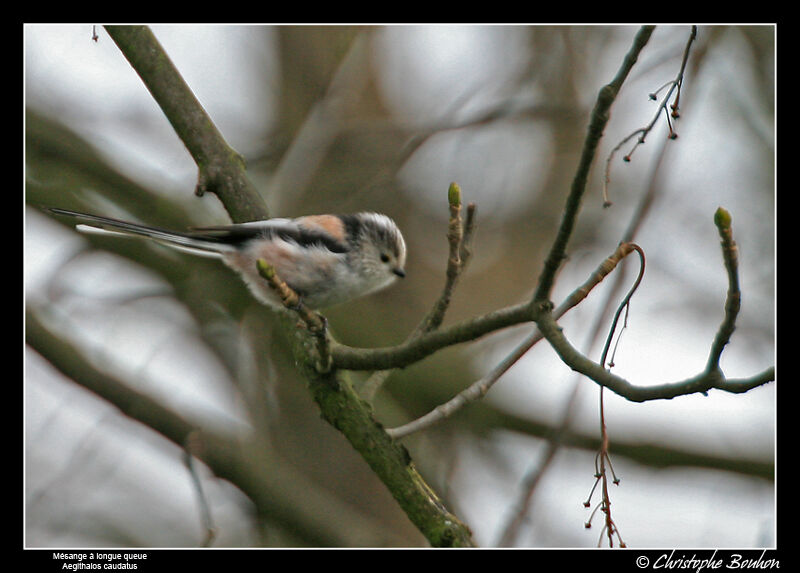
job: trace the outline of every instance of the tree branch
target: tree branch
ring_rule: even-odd
[[[735,328],[735,323],[741,304],[741,295],[738,276],[738,247],[733,239],[731,226],[732,218],[728,211],[721,207],[715,212],[714,221],[720,235],[723,258],[728,277],[728,288],[725,306],[725,315],[713,342],[707,364],[707,370],[719,368],[719,362],[721,355]]]
[[[555,280],[555,276],[564,259],[566,250],[579,210],[596,150],[610,116],[610,109],[622,85],[653,32],[654,26],[643,26],[636,35],[632,46],[626,55],[621,66],[613,80],[600,90],[590,121],[580,161],[573,180],[560,225],[555,239],[545,262],[533,300],[539,302],[548,300]]]
[[[552,305],[547,301],[576,219],[594,153],[608,118],[609,110],[623,82],[652,33],[652,27],[642,27],[614,80],[600,90],[590,124],[580,164],[574,180],[557,235],[546,261],[535,295],[530,303],[512,306],[412,339],[392,348],[364,349],[349,348],[338,344],[333,347],[332,353],[336,367],[357,370],[402,367],[422,359],[443,347],[477,339],[495,330],[532,320],[567,365],[625,398],[635,401],[672,398],[681,395],[707,391],[714,388],[730,392],[741,392],[772,380],[774,376],[774,367],[752,378],[740,381],[727,381],[719,369],[717,363],[722,349],[729,339],[738,308],[738,282],[735,271],[735,245],[724,229],[725,216],[718,211],[718,224],[723,241],[723,248],[730,284],[726,308],[726,318],[714,342],[707,370],[695,376],[682,381],[654,386],[640,387],[608,371],[602,366],[585,357],[569,343],[553,316]],[[512,364],[521,351],[513,353],[508,362]],[[469,390],[470,393],[481,388],[477,386]],[[456,396],[459,402],[466,396]]]
[[[599,364],[594,362],[583,355],[569,343],[550,312],[544,312],[537,320],[538,327],[566,365],[619,395],[634,402],[642,402],[659,399],[669,399],[679,396],[697,393],[706,393],[713,388],[733,393],[741,393],[774,380],[774,366],[751,378],[740,380],[727,380],[719,370],[704,371],[695,376],[681,381],[650,386],[637,386],[605,369]]]
[[[313,336],[306,329],[295,329],[293,352],[314,399],[320,407],[322,417],[345,436],[384,483],[411,520],[434,547],[470,547],[474,545],[469,528],[450,512],[417,471],[407,450],[389,436],[381,424],[375,420],[370,405],[359,397],[342,371],[334,368],[327,372],[321,372],[308,362],[305,347],[315,342],[309,342],[306,335]]]
[[[606,160],[605,173],[603,187],[603,206],[608,207],[612,205],[608,192],[608,186],[610,182],[610,171],[613,158],[618,150],[634,137],[638,136],[637,140],[632,149],[623,157],[623,161],[629,162],[635,149],[644,143],[647,136],[655,125],[659,117],[664,113],[669,125],[669,139],[676,139],[677,135],[672,126],[672,122],[668,119],[671,115],[676,121],[679,116],[679,106],[682,83],[692,44],[695,40],[697,35],[697,27],[693,25],[685,47],[679,71],[676,78],[665,84],[653,92],[649,96],[651,100],[656,100],[658,92],[669,86],[669,88],[663,100],[659,105],[655,114],[649,124],[636,130],[624,138],[612,149]],[[671,106],[672,112],[668,112],[667,108],[673,93],[677,88],[677,93]]]
[[[510,307],[405,342],[395,348],[371,349],[357,349],[336,345],[332,350],[334,361],[338,367],[353,370],[385,369],[405,366],[421,359],[445,346],[475,339],[494,330],[533,319],[535,306],[548,303],[555,276],[564,258],[567,244],[573,229],[596,150],[609,117],[609,111],[621,86],[652,34],[654,26],[644,26],[639,31],[619,70],[611,82],[600,90],[591,118],[580,162],[570,192],[559,229],[548,256],[535,293],[530,303]]]
[[[295,334],[291,339],[295,360],[321,410],[322,417],[343,433],[388,488],[408,516],[433,546],[473,546],[471,532],[463,523],[450,513],[416,470],[406,449],[393,441],[375,420],[369,405],[356,395],[344,372],[331,368],[321,368],[310,349],[317,347],[319,340],[309,340],[310,330],[295,328],[294,322],[286,324],[286,332]],[[235,222],[267,218],[266,207],[246,176],[241,158],[225,142],[147,27],[108,26],[109,33],[147,86],[196,161],[200,170],[197,192],[211,191],[216,193]]]
[[[397,346],[376,348],[356,348],[333,342],[331,352],[336,367],[347,370],[381,370],[404,367],[421,360],[445,347],[478,339],[485,335],[504,328],[533,320],[534,316],[531,303],[523,303],[501,309],[434,331],[422,334],[418,338],[409,339]]]
[[[428,413],[399,427],[386,430],[396,439],[400,439],[412,433],[426,429],[452,415],[468,404],[485,396],[493,385],[504,374],[537,343],[543,339],[541,332],[536,328],[532,333],[486,375],[446,402],[438,406]],[[572,292],[554,312],[556,319],[561,317],[585,299],[594,287],[613,271],[622,259],[634,250],[630,244],[623,243],[607,258],[598,267],[583,284]]]
[[[774,380],[774,366],[748,379],[727,380],[719,367],[719,361],[723,348],[728,342],[735,327],[735,321],[740,305],[740,296],[738,276],[738,252],[732,234],[730,213],[719,207],[713,219],[722,239],[721,243],[729,284],[725,307],[725,316],[712,344],[710,355],[704,371],[693,377],[677,382],[645,387],[635,386],[584,356],[568,342],[552,313],[545,309],[537,319],[537,325],[564,362],[574,370],[585,375],[601,385],[630,400],[638,402],[659,399],[670,399],[677,396],[698,393],[706,393],[713,388],[733,393],[741,393]]]
[[[243,222],[268,218],[269,212],[261,196],[247,177],[243,158],[229,146],[177,70],[148,26],[105,26],[107,31],[146,86],[197,164],[199,171],[196,193],[201,196],[206,191],[215,193],[222,202],[234,222]]]
[[[751,378],[739,380],[727,380],[718,366],[718,362],[722,349],[727,342],[734,327],[733,323],[738,309],[738,279],[735,271],[735,249],[730,230],[730,217],[720,216],[718,209],[716,220],[723,239],[723,247],[729,279],[728,299],[726,303],[726,316],[712,345],[711,356],[704,371],[695,376],[682,381],[645,387],[635,386],[626,380],[613,374],[601,365],[585,357],[568,342],[552,313],[546,310],[536,319],[538,327],[562,359],[570,368],[587,376],[599,384],[632,401],[641,402],[658,399],[670,399],[677,396],[698,393],[706,393],[713,388],[733,393],[741,393],[774,380],[774,366]]]

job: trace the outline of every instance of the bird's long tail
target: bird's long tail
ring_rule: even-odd
[[[74,218],[78,231],[88,233],[146,237],[176,249],[198,255],[218,258],[223,254],[232,251],[231,245],[221,242],[210,234],[187,232],[179,232],[125,221],[58,208],[48,208],[53,214]]]

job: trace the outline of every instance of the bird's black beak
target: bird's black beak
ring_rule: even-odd
[[[405,278],[406,274],[404,270],[400,268],[395,268],[391,270],[394,274],[401,278]]]

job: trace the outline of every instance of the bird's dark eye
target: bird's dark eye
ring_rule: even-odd
[[[389,257],[386,253],[381,253],[380,256],[380,260],[385,263],[389,262],[390,258]]]

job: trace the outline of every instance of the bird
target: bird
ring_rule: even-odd
[[[396,223],[387,215],[371,212],[339,215],[335,214],[308,215],[295,218],[276,218],[237,224],[191,228],[185,231],[177,231],[91,214],[54,207],[49,207],[50,213],[72,219],[78,231],[149,239],[186,253],[216,258],[238,273],[257,300],[272,308],[284,307],[281,299],[257,269],[257,260],[262,260],[272,266],[279,278],[298,295],[305,306],[312,309],[328,308],[376,292],[405,277],[406,243]]]

